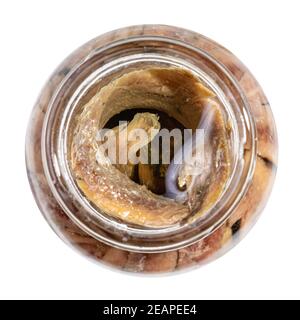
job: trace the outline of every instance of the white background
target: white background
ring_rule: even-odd
[[[191,299],[300,298],[300,176],[299,172],[300,120],[300,1],[215,1],[211,0],[151,1],[87,1],[1,1],[0,8],[0,138],[0,174],[0,298],[45,298],[140,299]],[[93,37],[116,28],[142,23],[157,23],[175,25],[199,32],[217,41],[235,53],[252,71],[262,86],[271,104],[278,127],[280,150],[278,174],[273,192],[266,208],[258,223],[240,244],[220,259],[197,270],[168,277],[140,277],[114,272],[92,263],[69,248],[56,236],[44,220],[33,199],[25,173],[24,154],[25,132],[30,113],[40,89],[56,66],[73,50]]]

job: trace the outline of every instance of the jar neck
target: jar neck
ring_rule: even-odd
[[[222,65],[200,50],[189,46],[182,42],[160,37],[138,37],[116,42],[104,48],[96,49],[69,73],[59,87],[49,105],[43,126],[42,145],[43,164],[46,176],[54,196],[64,211],[80,228],[93,237],[117,248],[141,252],[159,252],[177,249],[193,243],[205,237],[223,224],[229,216],[244,194],[251,180],[255,161],[256,148],[255,141],[255,126],[249,111],[248,104],[235,80]],[[68,156],[74,120],[84,105],[93,95],[99,84],[104,85],[130,70],[142,68],[153,65],[186,69],[197,77],[216,94],[231,124],[232,171],[221,196],[210,210],[190,225],[175,226],[160,228],[149,228],[129,226],[105,215],[90,204],[77,187],[70,170]],[[244,158],[244,151],[247,147],[250,157]]]

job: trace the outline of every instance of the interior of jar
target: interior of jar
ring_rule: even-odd
[[[167,154],[164,148],[162,139],[159,140],[158,160],[156,164],[151,164],[151,159],[148,158],[145,164],[140,163],[133,165],[132,171],[128,175],[130,179],[139,184],[144,185],[154,193],[157,194],[162,195],[166,194],[165,177],[165,172],[169,166],[176,150],[174,147],[174,137],[171,136],[169,141],[170,145],[169,153],[169,157],[165,163],[163,163],[163,154]],[[104,126],[104,128],[112,129],[118,127],[122,123],[128,123],[132,121],[137,114],[151,114],[157,116],[159,120],[161,130],[168,130],[168,132],[178,128],[183,136],[185,127],[177,120],[166,113],[153,108],[133,108],[131,109],[127,109],[113,116]],[[149,158],[151,154],[151,148],[149,151]]]
[[[89,88],[77,103],[76,116],[70,127],[68,138],[69,162],[70,170],[80,192],[100,214],[133,227],[158,228],[189,224],[206,215],[222,196],[232,173],[234,156],[232,145],[233,137],[230,117],[215,92],[194,74],[182,68],[152,65],[148,67],[124,70],[98,81]],[[134,174],[129,176],[120,171],[118,166],[98,164],[96,154],[99,150],[96,136],[101,128],[118,128],[118,121],[127,121],[128,127],[137,114],[144,115],[151,114],[159,119],[160,129],[178,129],[182,132],[186,129],[191,129],[194,138],[198,128],[204,133],[203,142],[204,150],[200,170],[190,179],[191,185],[178,185],[178,175],[182,172],[184,165],[175,166],[172,162],[177,151],[182,149],[173,149],[171,162],[165,166],[165,175],[159,179],[153,177],[154,168],[152,164],[135,164]],[[168,187],[174,179],[174,170],[176,175],[176,185]],[[140,171],[144,173],[142,179]]]

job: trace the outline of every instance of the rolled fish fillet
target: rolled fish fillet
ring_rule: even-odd
[[[129,72],[112,81],[107,85],[102,87],[98,92],[84,107],[78,117],[72,137],[70,157],[71,170],[79,188],[90,202],[99,209],[101,213],[108,215],[128,224],[154,228],[161,228],[192,221],[203,215],[215,202],[223,192],[230,173],[230,166],[228,136],[228,126],[221,108],[213,92],[207,88],[191,73],[179,68],[149,68]],[[97,136],[99,129],[103,128],[109,119],[125,110],[146,108],[152,112],[137,113],[133,119],[125,125],[129,132],[135,128],[145,129],[148,134],[152,128],[158,131],[161,127],[156,112],[162,112],[175,119],[185,127],[195,132],[198,127],[207,131],[204,141],[206,153],[204,157],[205,161],[203,169],[197,176],[191,176],[184,164],[176,167],[172,161],[165,171],[165,183],[166,191],[164,195],[154,194],[146,185],[142,185],[132,180],[135,165],[131,163],[122,164],[99,161],[99,142]],[[154,136],[149,135],[148,139],[142,147],[153,140]],[[124,128],[114,127],[117,136]],[[198,139],[195,134],[193,139]]]

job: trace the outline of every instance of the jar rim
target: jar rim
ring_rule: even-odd
[[[202,50],[179,40],[166,37],[156,36],[133,36],[128,38],[116,41],[105,47],[95,49],[86,56],[79,64],[74,67],[57,89],[50,102],[48,108],[43,125],[41,142],[43,163],[46,179],[55,198],[68,216],[83,230],[91,236],[109,245],[122,249],[139,252],[163,252],[181,248],[196,242],[210,234],[222,225],[228,218],[233,210],[237,205],[246,191],[250,183],[255,165],[256,145],[256,133],[255,124],[249,111],[248,103],[238,83],[224,65]],[[246,173],[243,177],[243,183],[239,188],[238,194],[232,203],[230,207],[226,209],[217,221],[213,221],[203,230],[191,236],[172,243],[168,241],[163,242],[159,241],[150,244],[140,241],[146,233],[144,229],[142,234],[134,234],[135,239],[131,242],[123,238],[132,237],[133,233],[126,225],[122,224],[117,225],[110,220],[104,219],[106,230],[110,230],[109,237],[102,233],[103,229],[93,229],[90,224],[91,220],[99,218],[99,214],[90,209],[93,208],[86,202],[82,202],[80,198],[76,196],[76,187],[72,191],[72,201],[80,204],[82,210],[78,216],[66,202],[64,190],[74,187],[70,174],[67,169],[66,164],[66,135],[68,131],[65,126],[66,121],[71,121],[66,118],[66,113],[59,119],[60,123],[60,128],[58,138],[58,144],[54,145],[52,134],[53,123],[57,120],[54,115],[53,111],[58,100],[63,97],[62,92],[66,85],[69,85],[74,74],[78,74],[87,63],[98,55],[103,55],[107,50],[112,48],[115,50],[120,46],[133,44],[140,41],[154,41],[164,43],[185,47],[209,58],[230,80],[235,87],[240,96],[240,101],[242,108],[241,115],[247,131],[247,138],[250,142],[251,150],[251,155],[249,165]],[[82,88],[90,82],[97,72],[99,77],[99,69],[96,70],[83,80],[74,92],[71,99],[64,106],[66,111],[68,106],[75,106],[74,101],[80,98]],[[111,64],[107,63],[101,67],[109,73],[110,71],[109,67],[120,67],[114,59]],[[123,236],[119,239],[110,236],[112,233],[121,226]],[[144,54],[143,57],[159,59],[159,55],[155,55],[153,54]],[[168,230],[168,232],[161,232],[160,236],[171,235],[174,230]],[[238,148],[237,152],[242,153],[245,148]],[[213,207],[214,210],[221,210],[222,208]],[[245,141],[239,141],[239,145],[245,143]],[[133,58],[132,55],[127,55],[127,58]],[[121,62],[128,63],[124,58]],[[242,177],[240,171],[238,179]],[[57,183],[61,183],[61,190]],[[177,62],[181,59],[172,59]],[[241,158],[243,154],[238,154]],[[214,90],[217,90],[216,85]]]

